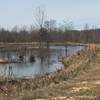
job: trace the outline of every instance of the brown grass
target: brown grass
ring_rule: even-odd
[[[64,58],[63,62],[65,66],[65,68],[61,70],[59,70],[53,73],[46,75],[42,76],[38,76],[34,78],[23,79],[7,78],[1,77],[0,82],[0,87],[2,90],[0,90],[0,100],[6,100],[4,99],[11,100],[36,100],[36,98],[41,98],[41,100],[99,100],[100,95],[98,93],[100,90],[100,80],[95,78],[100,78],[99,74],[100,68],[98,67],[100,60],[99,56],[100,52],[100,48],[92,45],[88,48],[86,48],[80,52],[77,53],[77,54],[67,58]],[[94,69],[95,64],[98,64],[96,65],[97,67],[99,69],[95,69],[96,67]],[[93,74],[94,72],[96,76],[94,76]],[[96,74],[98,70],[98,74],[96,75]],[[5,91],[2,91],[3,89]],[[90,69],[91,67],[91,71]]]

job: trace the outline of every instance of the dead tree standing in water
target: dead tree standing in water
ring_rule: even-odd
[[[39,39],[39,56],[42,62],[43,60],[47,55],[47,53],[49,46],[48,37],[47,33],[47,29],[45,28],[44,27],[45,20],[46,16],[45,11],[43,8],[45,8],[43,6],[39,6],[36,10],[36,17],[35,15],[36,24],[38,25],[39,31],[39,37],[38,35]],[[45,48],[44,49],[44,47],[45,47]]]

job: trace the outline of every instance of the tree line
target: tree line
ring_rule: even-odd
[[[60,29],[62,28],[58,29],[53,27],[54,28],[48,29],[49,28],[44,28],[42,29],[43,33],[42,36],[43,34],[41,41],[45,41],[46,40],[50,42],[68,42],[66,41],[71,42],[77,42],[88,43],[86,42],[93,43],[100,43],[100,29],[81,30],[82,31],[76,30],[66,30],[64,31]],[[1,28],[0,31],[0,42],[39,42],[39,36],[40,38],[39,30],[34,29],[30,31],[30,30],[28,31],[24,29],[19,31],[15,30],[10,31],[8,30],[3,29],[5,28]]]
[[[10,32],[10,30],[3,29],[5,28],[0,28],[0,42],[39,42],[41,46],[41,42],[46,42],[46,43],[54,41],[52,42],[74,42],[91,43],[100,43],[100,38],[99,40],[100,36],[100,29],[89,29],[89,28],[88,24],[85,25],[84,30],[75,30],[73,25],[72,22],[66,21],[62,21],[64,22],[58,25],[59,24],[55,21],[57,20],[51,19],[46,19],[46,15],[45,11],[43,7],[39,6],[38,8],[37,6],[35,17],[35,21],[34,23],[36,24],[34,28],[34,26],[29,27],[31,28],[27,30],[27,27],[25,26],[23,26],[20,30],[17,26],[13,27],[13,28]]]

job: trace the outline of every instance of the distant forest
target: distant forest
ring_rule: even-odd
[[[43,37],[42,40],[43,41],[47,40],[49,42],[68,42],[66,41],[71,42],[75,42],[90,43],[100,43],[100,29],[83,30],[82,31],[74,30],[69,30],[65,31],[57,30],[49,31],[45,29],[45,31],[43,31],[41,37]],[[10,31],[6,30],[2,28],[1,30],[0,28],[0,42],[19,42],[17,43],[22,42],[38,42],[39,40],[40,35],[39,32],[41,31],[37,30],[28,31],[24,30],[16,31],[17,30]]]
[[[13,28],[10,32],[10,30],[3,29],[5,28],[0,28],[0,42],[14,42],[12,43],[16,42],[18,43],[21,42],[72,42],[89,43],[100,43],[100,29],[89,29],[89,28],[88,24],[85,25],[84,30],[75,30],[73,25],[72,22],[67,21],[63,21],[63,23],[57,24],[56,20],[52,19],[46,20],[48,19],[45,19],[46,16],[45,11],[40,5],[38,8],[37,6],[35,17],[34,16],[35,20],[35,21],[33,25],[37,24],[36,25],[36,28],[35,26],[31,26],[29,30],[28,28],[28,31],[26,26],[23,26],[20,30],[17,26],[13,27]]]
[[[100,29],[89,29],[89,28],[88,24],[85,25],[84,30],[75,30],[73,25],[72,22],[67,21],[63,21],[63,23],[60,23],[60,25],[55,22],[57,21],[53,19],[47,20],[45,19],[46,15],[45,16],[45,11],[41,6],[39,7],[37,7],[35,17],[35,21],[33,25],[36,24],[36,27],[32,26],[27,31],[27,27],[25,26],[23,26],[20,30],[17,26],[13,27],[13,28],[10,32],[10,30],[3,29],[5,28],[0,28],[0,42],[8,43],[13,42],[13,43],[15,42],[19,43],[19,42],[23,43],[21,42],[72,42],[89,43],[100,43]]]

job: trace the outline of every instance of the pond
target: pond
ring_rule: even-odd
[[[79,51],[84,47],[80,46],[66,46],[68,47],[62,46],[50,46],[49,53],[47,57],[45,55],[43,60],[41,63],[41,60],[39,56],[39,50],[37,49],[32,49],[17,51],[0,51],[0,59],[6,60],[13,59],[18,59],[19,55],[23,55],[24,58],[22,59],[25,61],[14,63],[0,64],[0,75],[4,75],[7,76],[9,75],[17,77],[27,77],[44,74],[56,71],[56,70],[64,68],[64,66],[61,61],[61,60],[66,54],[66,50],[67,52],[67,56],[73,55],[74,54]],[[30,56],[31,56],[34,55],[33,57],[34,61],[32,62],[30,62]]]

